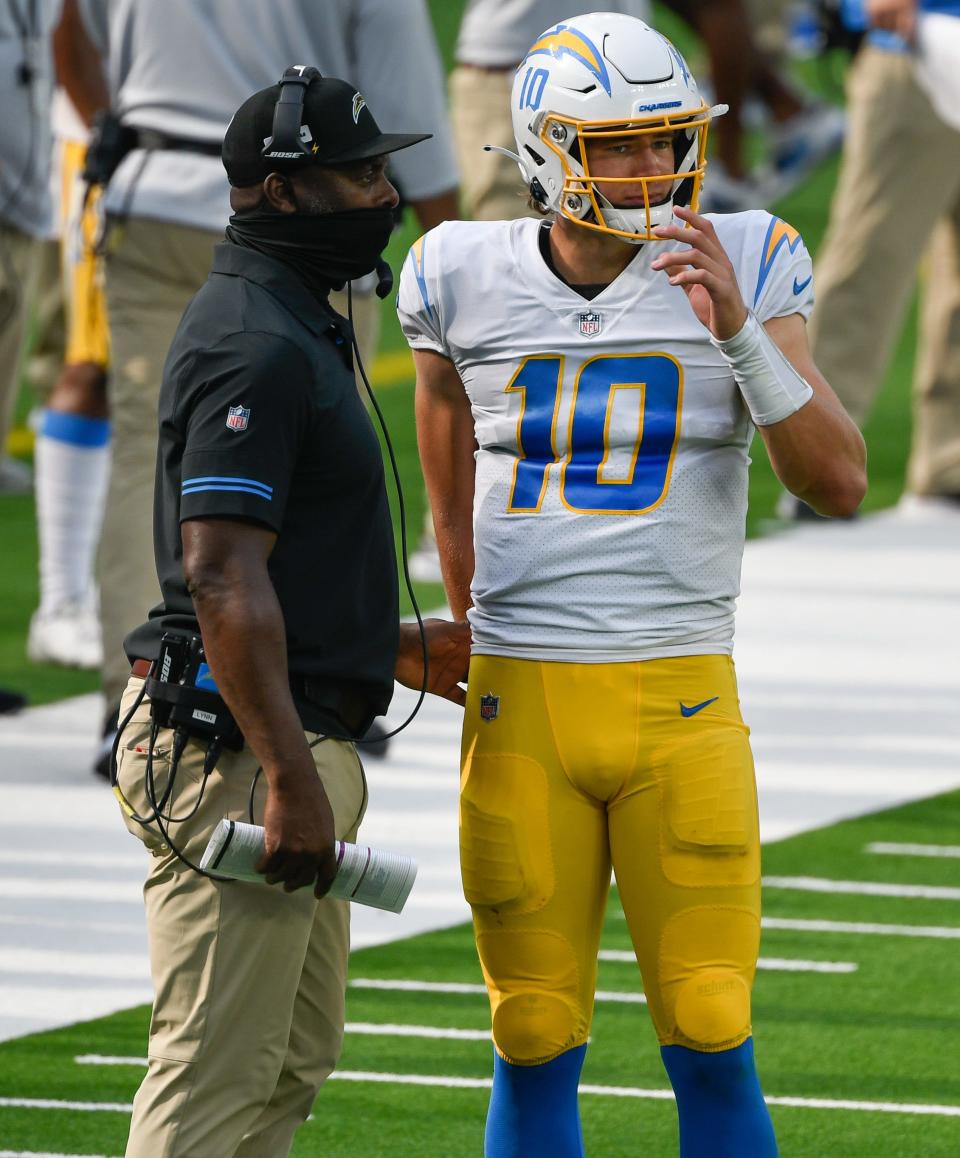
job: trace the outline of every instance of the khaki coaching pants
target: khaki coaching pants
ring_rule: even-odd
[[[6,439],[10,430],[20,382],[20,370],[24,346],[27,311],[34,293],[42,244],[29,235],[5,223],[0,221],[0,249],[7,260],[0,262],[0,456],[4,453]]]
[[[153,546],[153,508],[158,432],[158,405],[163,369],[169,348],[186,306],[206,281],[211,268],[214,246],[223,239],[222,233],[140,218],[131,218],[122,226],[114,228],[106,261],[107,313],[110,327],[111,365],[108,387],[113,434],[111,475],[98,559],[104,660],[103,681],[108,707],[118,703],[129,678],[129,664],[122,647],[125,635],[146,620],[148,611],[160,601]],[[354,315],[359,333],[370,332],[375,343],[379,301],[374,295],[354,295]],[[360,343],[369,375],[373,359]]]
[[[457,65],[451,73],[449,84],[451,118],[461,182],[461,193],[464,216],[476,220],[509,220],[525,216],[542,217],[527,206],[527,194],[517,164],[503,155],[484,151],[484,144],[494,144],[512,150],[516,149],[511,114],[511,93],[514,76],[514,69],[500,70]]]
[[[832,204],[828,231],[815,266],[816,303],[809,326],[813,358],[855,420],[861,425],[882,382],[913,291],[915,272],[924,253],[920,333],[914,375],[914,428],[907,487],[919,494],[960,493],[960,133],[944,125],[914,80],[911,58],[864,47],[855,60],[848,79],[848,133],[839,180]]]
[[[98,559],[104,660],[103,679],[108,707],[117,704],[129,679],[129,664],[122,647],[125,634],[146,620],[148,610],[160,601],[153,546],[153,505],[158,433],[158,400],[166,355],[186,305],[205,282],[211,268],[213,248],[223,234],[152,220],[130,218],[123,226],[113,226],[106,261],[107,314],[110,328],[111,362],[108,391],[112,431],[112,465]]]
[[[151,853],[144,893],[155,998],[151,1020],[148,1070],[135,1100],[126,1158],[284,1158],[298,1127],[308,1116],[317,1090],[334,1068],[341,1051],[349,938],[349,903],[328,898],[317,902],[308,888],[287,895],[278,887],[241,882],[219,883],[200,876],[177,861],[161,835],[125,816],[125,823]],[[178,846],[196,864],[221,817],[247,820],[248,793],[258,763],[249,749],[223,755],[202,791],[203,746],[190,741],[181,759],[172,802],[175,817],[189,814],[203,792],[196,814],[169,830]],[[353,744],[325,739],[313,749],[318,772],[330,800],[338,839],[354,841],[366,806],[366,782]],[[119,755],[119,787],[140,816],[148,812],[144,784],[151,713],[145,700],[123,734]],[[155,748],[154,771],[160,790],[167,781],[170,731],[161,729]],[[130,709],[144,682],[131,676],[123,701],[123,715]],[[255,817],[262,823],[263,777],[256,793]]]

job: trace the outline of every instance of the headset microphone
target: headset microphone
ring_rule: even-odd
[[[391,293],[394,283],[394,279],[391,267],[382,257],[377,260],[376,268],[377,280],[375,291],[378,298],[384,299]]]

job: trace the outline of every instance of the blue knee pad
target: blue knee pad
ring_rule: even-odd
[[[680,1158],[776,1158],[778,1152],[772,1125],[756,1073],[752,1037],[736,1048],[712,1053],[699,1052],[682,1046],[661,1047],[661,1055],[676,1097],[679,1118]]]
[[[584,1147],[577,1100],[578,1083],[586,1051],[586,1044],[564,1052],[544,1065],[514,1066],[495,1053],[493,1085],[486,1124],[484,1158],[583,1158]]]

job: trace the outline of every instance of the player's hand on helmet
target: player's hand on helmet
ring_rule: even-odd
[[[327,893],[337,873],[334,821],[332,809],[309,752],[302,764],[284,769],[282,776],[269,778],[264,813],[265,853],[255,868],[265,874],[268,885],[282,883],[285,891],[289,892],[311,885],[318,899]]]
[[[674,213],[686,226],[675,223],[658,227],[654,231],[658,237],[687,243],[690,247],[662,253],[650,264],[653,269],[663,271],[672,285],[678,285],[683,289],[698,320],[719,340],[727,340],[739,332],[746,321],[748,312],[741,293],[734,268],[716,233],[713,222],[685,207],[676,207]]]
[[[466,681],[470,658],[471,634],[467,622],[454,622],[437,619],[425,619],[424,627],[428,656],[428,691],[463,706],[466,698],[461,683]],[[401,624],[400,643],[395,673],[396,680],[408,687],[418,691],[423,685],[423,648],[417,624]]]

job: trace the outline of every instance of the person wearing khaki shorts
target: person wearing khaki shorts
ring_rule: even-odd
[[[127,826],[151,852],[144,891],[155,994],[146,1075],[135,1100],[126,1158],[283,1158],[340,1052],[349,941],[349,905],[326,896],[338,870],[335,841],[355,839],[366,804],[365,780],[353,743],[389,705],[395,678],[463,703],[470,633],[465,623],[399,624],[393,532],[378,440],[355,387],[346,325],[327,302],[331,283],[371,272],[389,238],[398,194],[385,176],[386,156],[421,141],[422,134],[383,134],[354,86],[293,65],[278,84],[252,94],[235,113],[222,146],[234,213],[206,283],[187,308],[167,358],[159,400],[159,452],[155,501],[155,560],[162,601],[123,643],[131,668],[121,708],[115,788]],[[222,817],[257,821],[264,828],[263,884],[210,879],[198,866],[210,837]],[[183,717],[162,713],[189,696]]]

